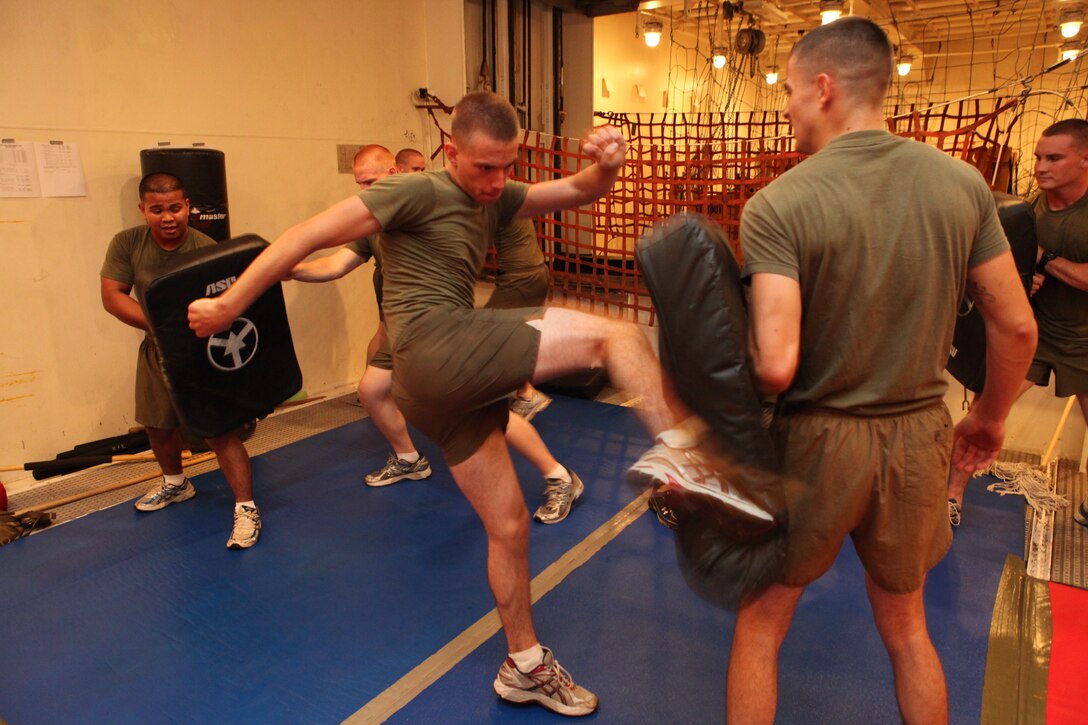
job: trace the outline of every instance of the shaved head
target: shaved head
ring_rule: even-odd
[[[395,159],[395,163],[399,171],[403,173],[412,173],[426,170],[426,161],[422,153],[415,149],[411,148],[404,148],[397,152]]]
[[[352,169],[355,181],[360,187],[365,189],[386,176],[397,171],[393,154],[386,147],[374,144],[361,147],[353,159]]]
[[[186,196],[183,182],[176,176],[172,174],[163,172],[157,172],[146,175],[142,178],[139,184],[138,191],[141,200],[145,198],[149,193],[166,194],[170,192],[177,191],[181,192],[182,198]]]
[[[846,93],[857,102],[872,105],[882,105],[891,84],[894,66],[892,45],[883,30],[869,19],[855,16],[840,19],[807,32],[794,47],[791,56],[794,68],[811,77],[824,73],[833,76]]]
[[[1042,132],[1041,136],[1047,138],[1062,135],[1066,135],[1071,137],[1076,147],[1081,150],[1088,150],[1088,121],[1074,118],[1057,122],[1048,127]]]
[[[520,128],[516,112],[509,102],[497,94],[487,91],[468,93],[454,107],[451,126],[451,136],[456,144],[468,143],[474,134],[482,132],[491,140],[502,142],[510,142],[517,138]]]

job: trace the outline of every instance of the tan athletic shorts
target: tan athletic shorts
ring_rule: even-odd
[[[1041,386],[1049,385],[1051,371],[1055,376],[1055,395],[1059,398],[1088,393],[1088,350],[1081,344],[1055,340],[1040,335],[1034,360],[1025,378]]]
[[[952,437],[952,420],[943,402],[922,410],[895,416],[864,417],[827,412],[802,412],[778,416],[773,427],[776,445],[787,476],[786,493],[790,521],[786,564],[781,583],[791,586],[805,586],[831,569],[845,536],[850,535],[866,571],[880,587],[894,593],[912,593],[924,583],[926,573],[941,560],[951,546],[951,530],[947,515],[946,496]]]
[[[501,273],[496,279],[495,288],[485,307],[489,309],[501,309],[530,308],[542,306],[546,301],[550,284],[549,269],[544,263],[535,267],[513,270]]]
[[[439,309],[431,310],[412,321],[402,332],[394,349],[392,392],[398,407],[408,420],[442,448],[449,466],[456,465],[473,455],[493,431],[506,429],[509,396],[534,374],[541,332],[525,322],[543,317],[543,308],[503,310]]]
[[[135,420],[143,426],[164,429],[178,428],[180,423],[170,398],[165,377],[162,371],[157,348],[146,336],[139,347],[136,370],[135,403]]]

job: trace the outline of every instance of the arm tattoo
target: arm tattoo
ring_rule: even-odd
[[[984,306],[993,303],[996,299],[995,295],[991,292],[981,283],[975,282],[969,280],[967,284],[967,293],[977,306]]]

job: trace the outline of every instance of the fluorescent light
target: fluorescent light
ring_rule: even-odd
[[[1072,38],[1077,36],[1080,31],[1084,18],[1081,10],[1076,8],[1070,8],[1062,11],[1059,17],[1059,27],[1062,37],[1067,38]]]
[[[652,48],[658,46],[660,42],[663,29],[662,22],[655,20],[650,20],[645,22],[643,30],[645,42],[647,46]]]
[[[843,4],[842,0],[821,0],[820,5],[821,24],[825,25],[838,19],[843,15]]]

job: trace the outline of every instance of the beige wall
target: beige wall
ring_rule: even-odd
[[[409,144],[428,151],[438,142],[429,118],[409,101],[412,90],[425,85],[444,98],[459,99],[464,87],[461,0],[319,0],[209,1],[44,0],[0,3],[0,26],[6,30],[0,53],[0,137],[26,141],[62,140],[79,144],[88,192],[84,198],[0,199],[0,457],[3,465],[47,458],[77,443],[124,432],[132,425],[134,358],[141,333],[114,320],[100,307],[98,271],[109,239],[120,229],[143,222],[136,208],[140,150],[164,141],[182,147],[198,141],[225,152],[232,234],[253,232],[271,240],[293,224],[354,192],[351,176],[337,173],[336,145],[375,142],[396,149]],[[377,317],[368,270],[327,285],[284,284],[288,312],[307,391],[312,395],[357,380]]]

